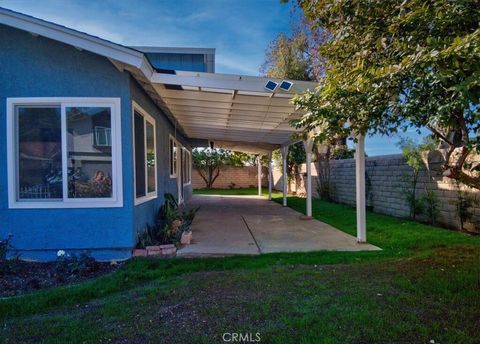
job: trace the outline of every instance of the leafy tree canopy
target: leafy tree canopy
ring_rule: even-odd
[[[192,163],[205,183],[207,188],[211,188],[218,177],[219,176],[221,167],[227,165],[234,166],[255,165],[255,155],[222,149],[213,148],[196,148],[192,150]]]
[[[478,166],[470,165],[468,161],[472,154],[480,151],[480,28],[480,4],[478,0],[411,0],[407,1],[387,0],[362,1],[338,0],[297,1],[314,28],[322,28],[329,32],[330,40],[319,47],[319,53],[325,59],[327,72],[321,80],[316,91],[305,93],[295,99],[296,104],[307,110],[307,114],[293,124],[308,132],[319,127],[318,140],[324,141],[337,135],[344,136],[352,132],[392,134],[411,126],[419,128],[426,126],[445,148],[445,175],[471,186],[480,189]]]

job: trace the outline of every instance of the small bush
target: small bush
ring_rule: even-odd
[[[452,202],[456,209],[456,214],[460,222],[460,226],[461,230],[465,229],[464,227],[465,223],[472,219],[474,214],[473,209],[474,206],[478,205],[478,201],[476,197],[471,195],[466,192],[462,192],[459,188],[457,200]]]
[[[421,198],[423,205],[424,214],[427,216],[430,224],[434,225],[438,216],[439,211],[438,206],[439,208],[439,202],[438,198],[435,193],[431,190],[427,190],[426,192]]]
[[[10,249],[12,249],[11,241],[12,237],[11,233],[6,239],[0,240],[0,263],[6,261],[7,259],[7,254]]]
[[[189,230],[198,209],[198,208],[188,211],[180,212],[178,204],[172,194],[168,193],[164,196],[165,199],[164,204],[158,209],[156,220],[153,226],[148,225],[142,232],[138,234],[136,247],[139,248],[163,244],[175,244],[180,240],[182,233]]]
[[[95,270],[96,268],[96,261],[91,255],[90,251],[82,251],[78,257],[75,253],[69,254],[62,250],[57,252],[57,258],[55,268],[58,277],[62,279],[66,275],[78,274],[82,275]]]

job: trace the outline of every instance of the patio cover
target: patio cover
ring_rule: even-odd
[[[213,141],[216,147],[263,154],[292,143],[292,134],[298,131],[289,124],[290,120],[300,118],[304,112],[295,108],[291,101],[294,94],[301,93],[308,89],[313,89],[317,84],[313,82],[287,80],[294,85],[287,91],[283,90],[278,87],[272,92],[264,87],[269,81],[273,81],[280,85],[283,80],[279,79],[236,75],[175,71],[176,74],[154,73],[150,79],[153,87],[178,122],[180,126],[190,138]]]

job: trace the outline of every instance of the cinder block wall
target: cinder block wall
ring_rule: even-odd
[[[241,167],[229,166],[225,166],[221,168],[220,173],[213,186],[215,188],[227,189],[232,187],[239,188],[257,187],[258,183],[257,174],[257,166],[245,166]],[[205,188],[206,184],[199,174],[197,170],[193,168],[192,171],[192,181],[194,189]],[[266,167],[262,167],[262,186],[268,186],[268,172]]]
[[[409,207],[402,190],[405,185],[405,175],[411,174],[411,169],[404,161],[402,154],[366,158],[366,171],[370,182],[366,189],[371,190],[371,200],[367,203],[373,207],[375,212],[401,217],[409,217]],[[438,198],[439,206],[438,224],[450,228],[458,229],[460,225],[456,214],[454,202],[458,199],[458,189],[455,183],[450,179],[442,176],[440,169],[441,161],[438,156],[433,155],[429,157],[428,169],[426,165],[420,173],[417,189],[417,195],[422,195],[426,189],[434,191]],[[331,180],[334,184],[333,199],[337,202],[355,206],[355,161],[351,159],[331,161]],[[290,190],[294,191],[301,196],[305,195],[305,178],[303,174],[306,170],[306,166],[302,164],[300,175],[296,178],[298,182],[290,181]],[[465,226],[470,230],[480,231],[480,209],[478,205],[474,210],[475,215],[473,221]],[[281,167],[275,167],[273,172],[275,189],[282,190]],[[318,176],[316,163],[312,163],[312,174],[313,196],[317,197]],[[480,202],[480,192],[463,186],[461,190],[474,194]],[[426,220],[419,215],[419,219]]]

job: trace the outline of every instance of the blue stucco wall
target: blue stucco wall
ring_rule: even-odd
[[[23,31],[0,25],[0,158],[5,161],[6,153],[6,97],[121,97],[123,172],[123,192],[124,206],[120,208],[64,209],[8,209],[7,180],[7,167],[5,163],[0,165],[0,239],[9,233],[13,233],[13,245],[19,249],[23,258],[40,259],[52,259],[58,249],[91,249],[96,258],[123,258],[129,256],[134,243],[133,222],[133,181],[130,78],[129,74],[119,72],[107,59],[85,51],[79,51],[73,47],[41,37],[35,37]]]
[[[177,178],[170,178],[169,169],[169,135],[175,136],[175,129],[173,125],[133,78],[131,81],[131,89],[132,99],[156,120],[157,172],[158,198],[135,206],[134,211],[134,227],[137,232],[143,230],[147,224],[153,224],[156,213],[164,200],[164,194],[167,192],[177,196]],[[191,150],[188,140],[177,132],[176,136],[178,141],[189,150]],[[189,199],[192,193],[191,185],[184,187],[185,200]]]

